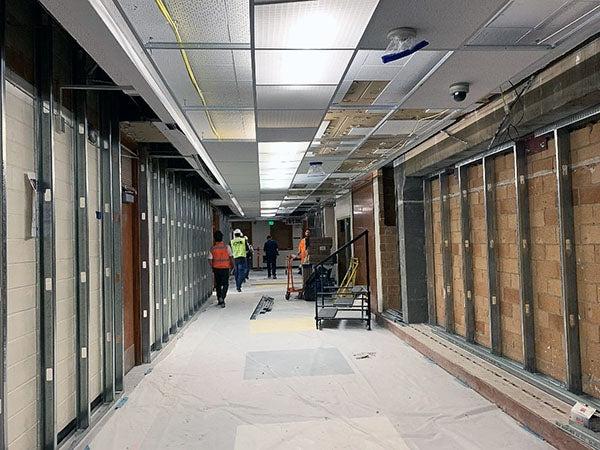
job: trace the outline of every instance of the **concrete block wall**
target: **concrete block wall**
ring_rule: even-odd
[[[487,270],[487,241],[483,185],[483,167],[481,163],[468,167],[468,190],[469,212],[471,227],[471,235],[473,275],[473,292],[475,315],[475,341],[481,345],[489,348],[491,346],[489,320],[489,300]]]
[[[89,402],[92,403],[102,392],[103,379],[102,375],[103,367],[103,340],[102,275],[103,277],[101,246],[101,222],[97,214],[102,211],[100,175],[99,148],[88,141],[87,146],[88,194],[88,228],[89,250],[89,287],[90,291],[89,304],[89,342],[88,349],[89,371]]]
[[[455,332],[464,337],[466,332],[465,323],[465,299],[462,278],[462,257],[461,232],[460,227],[461,223],[460,208],[460,195],[458,175],[458,171],[454,171],[448,178],[448,193],[450,229],[450,246],[452,258],[452,289],[454,308],[454,320]]]
[[[580,323],[580,336],[583,391],[600,399],[600,123],[597,122],[571,133],[571,155],[574,210],[575,240],[577,263],[577,281]]]
[[[536,366],[539,371],[561,381],[566,380],[563,315],[561,293],[560,258],[555,159],[554,141],[550,140],[546,150],[528,155],[527,160],[529,199],[532,280],[534,297],[535,340],[536,346]]]
[[[434,252],[435,294],[436,324],[443,326],[445,322],[445,309],[444,288],[443,271],[442,248],[441,213],[441,193],[439,177],[431,181],[431,199],[433,230],[433,254]]]
[[[55,128],[54,139],[54,171],[55,185],[54,194],[55,216],[56,286],[56,333],[55,340],[56,344],[55,369],[56,391],[56,429],[60,431],[76,418],[76,314],[75,291],[75,230],[74,193],[74,163],[73,130],[68,123],[64,132],[58,132]]]
[[[7,265],[8,281],[7,304],[8,327],[7,332],[7,403],[6,412],[8,429],[7,436],[9,449],[31,449],[37,447],[39,420],[37,403],[39,336],[38,309],[38,292],[36,239],[31,236],[32,204],[35,197],[26,177],[26,173],[35,173],[36,164],[35,149],[35,113],[33,97],[8,81],[6,88],[6,127],[7,219]]]
[[[523,343],[521,325],[521,314],[519,288],[520,284],[517,239],[517,222],[514,156],[512,152],[495,157],[495,205],[497,232],[497,240],[496,244],[497,254],[498,290],[499,295],[502,348],[502,354],[511,359],[521,362],[523,361]]]

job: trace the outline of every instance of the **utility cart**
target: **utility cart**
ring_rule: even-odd
[[[367,329],[371,330],[371,295],[370,288],[368,230],[365,230],[328,257],[315,266],[315,271],[323,267],[340,253],[360,240],[364,240],[364,259],[366,278],[366,284],[354,285],[360,257],[355,257],[347,275],[339,286],[327,286],[326,282],[320,283],[321,289],[316,293],[315,310],[315,320],[317,329],[322,329],[323,321],[355,321],[364,322]]]

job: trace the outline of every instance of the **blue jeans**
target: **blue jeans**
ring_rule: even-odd
[[[238,258],[234,259],[235,265],[235,274],[236,288],[241,289],[242,284],[246,277],[247,268],[246,261],[246,257]]]

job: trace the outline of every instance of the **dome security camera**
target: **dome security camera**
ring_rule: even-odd
[[[450,94],[456,102],[461,102],[465,100],[469,91],[469,83],[465,82],[457,83],[450,86],[449,90]]]

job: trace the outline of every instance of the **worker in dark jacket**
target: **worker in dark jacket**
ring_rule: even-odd
[[[277,241],[273,240],[269,234],[263,248],[267,267],[268,274],[268,278],[276,279],[276,260],[279,253]]]

